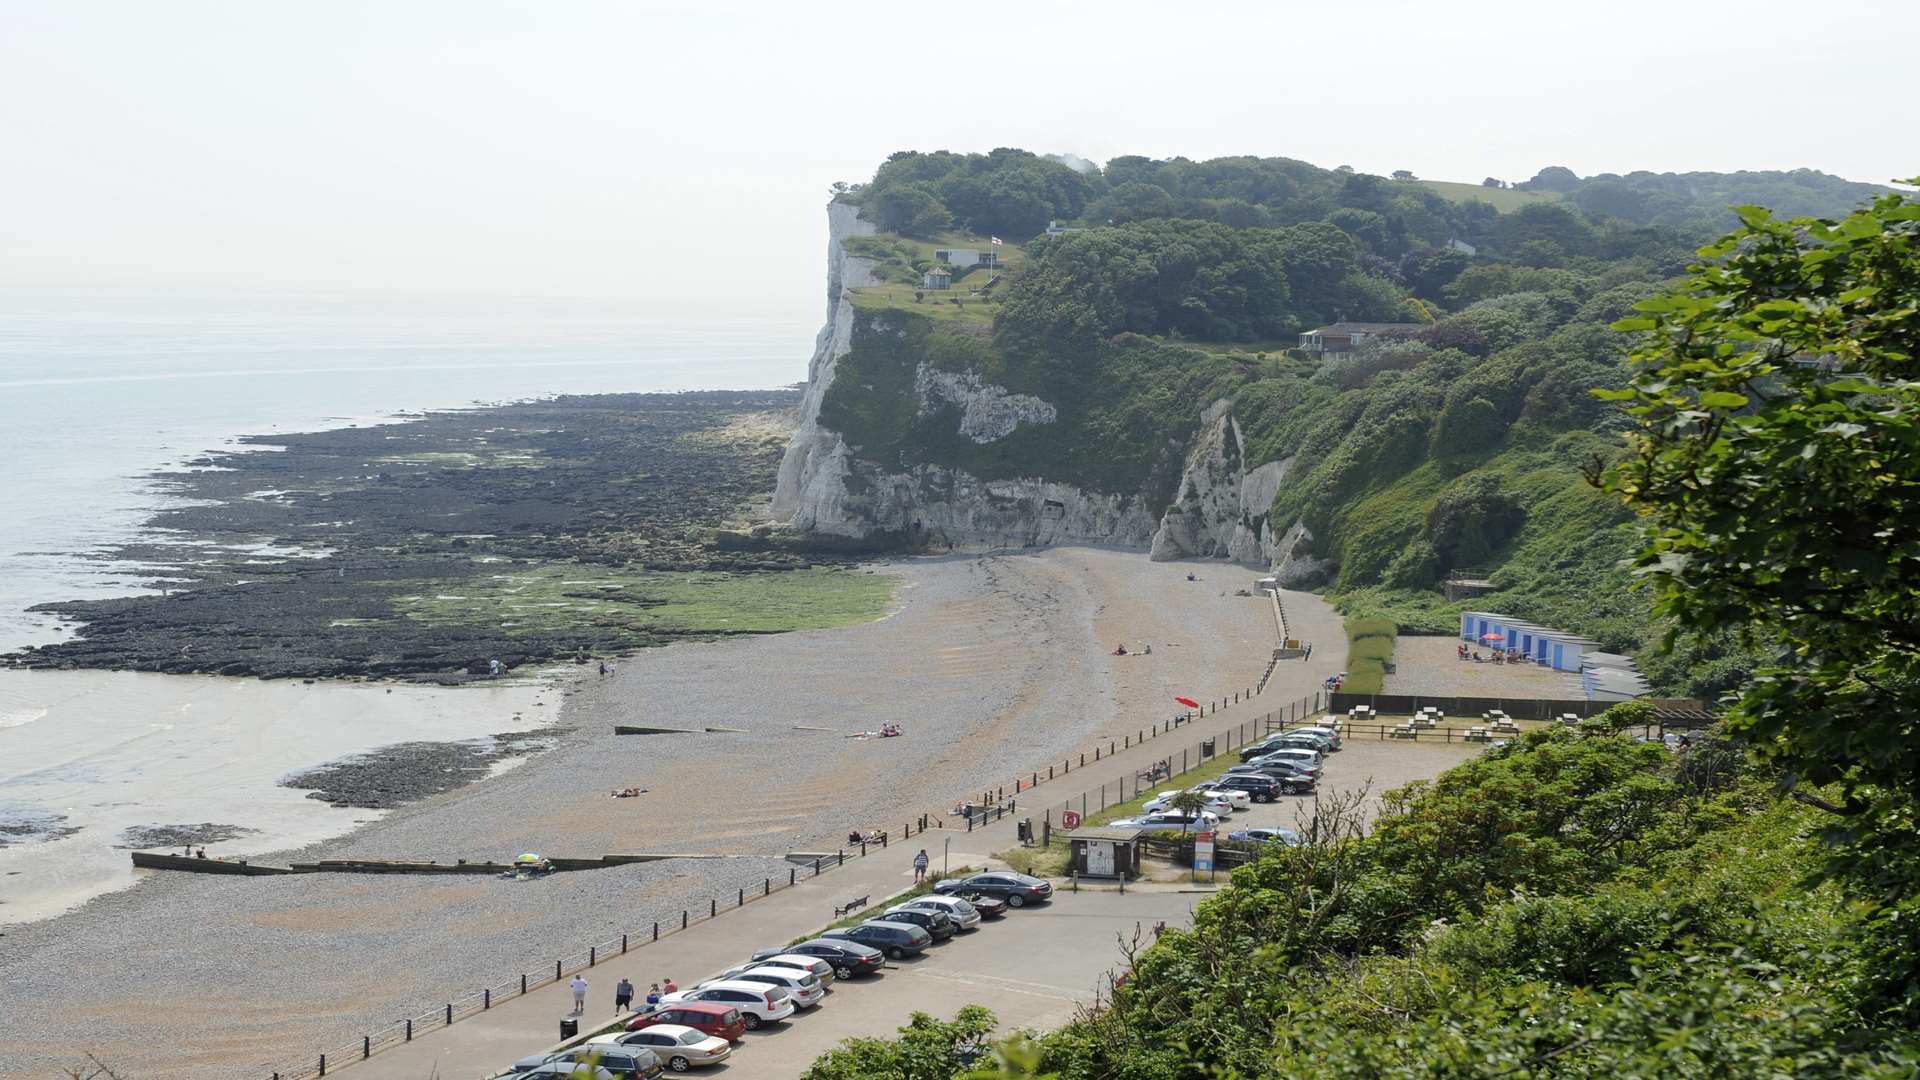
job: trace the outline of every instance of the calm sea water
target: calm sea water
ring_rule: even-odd
[[[227,445],[236,436],[377,421],[399,413],[567,393],[771,387],[802,379],[814,327],[803,320],[701,320],[535,305],[371,304],[329,299],[205,300],[124,296],[53,296],[0,292],[0,442],[7,466],[0,476],[0,651],[59,636],[61,626],[23,609],[40,601],[135,593],[147,577],[85,555],[129,538],[162,497],[140,476]],[[0,843],[0,924],[43,918],[136,880],[122,843],[128,826],[215,822],[251,830],[215,853],[242,856],[323,840],[381,814],[330,808],[277,784],[288,773],[401,740],[470,738],[544,722],[559,704],[540,683],[458,690],[301,683],[124,673],[0,671],[0,825],[45,827],[38,836]]]
[[[814,326],[805,320],[695,319],[538,304],[379,303],[323,298],[216,299],[54,295],[0,291],[0,438],[7,466],[0,482],[0,651],[59,636],[58,622],[23,610],[42,601],[129,593],[139,582],[126,569],[74,557],[126,539],[158,498],[139,476],[222,447],[237,435],[305,430],[390,417],[396,413],[564,393],[765,388],[803,379]]]

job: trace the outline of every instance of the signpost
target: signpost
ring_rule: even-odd
[[[1206,870],[1211,874],[1214,869],[1214,833],[1210,831],[1200,831],[1195,833],[1195,844],[1193,866],[1196,879],[1199,871]]]

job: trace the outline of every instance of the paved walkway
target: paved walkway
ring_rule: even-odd
[[[1281,661],[1264,694],[1128,748],[1057,778],[1020,797],[1021,813],[972,831],[936,830],[854,859],[784,892],[607,960],[584,972],[591,985],[585,1028],[613,1018],[612,989],[623,975],[641,988],[672,975],[684,988],[746,959],[752,952],[809,935],[833,920],[832,909],[851,897],[868,896],[874,902],[912,886],[911,858],[924,845],[931,853],[936,874],[944,858],[953,866],[983,864],[992,852],[1014,846],[1016,816],[1037,815],[1041,805],[1064,801],[1104,781],[1115,782],[1205,737],[1216,737],[1221,754],[1239,741],[1241,731],[1254,738],[1266,713],[1314,693],[1326,676],[1345,666],[1342,617],[1312,594],[1285,593],[1291,632],[1317,644],[1313,661]],[[515,1060],[556,1043],[559,1019],[571,1011],[571,993],[561,980],[360,1061],[329,1061],[329,1074],[350,1065],[353,1080],[415,1080],[430,1076],[459,1080],[496,1075]],[[1048,963],[1043,952],[1028,951],[1005,956],[1005,979],[1044,979]],[[892,1025],[879,1018],[869,1034],[887,1034]],[[733,1071],[753,1077],[744,1053]]]

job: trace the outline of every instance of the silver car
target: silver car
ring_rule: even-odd
[[[945,912],[960,931],[969,931],[977,928],[982,920],[980,912],[965,898],[953,896],[924,895],[897,906],[901,908]]]

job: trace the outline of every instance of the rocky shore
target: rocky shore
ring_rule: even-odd
[[[572,659],[733,632],[727,621],[662,617],[674,585],[697,572],[764,574],[847,563],[847,554],[774,550],[750,543],[717,544],[716,533],[772,488],[797,390],[581,396],[425,415],[407,422],[243,439],[249,450],[211,455],[153,480],[177,501],[150,519],[149,537],[103,556],[165,585],[161,594],[44,605],[82,625],[75,638],[9,655],[2,662],[30,668],[103,668],[284,678],[370,677],[459,682],[545,660]]]

